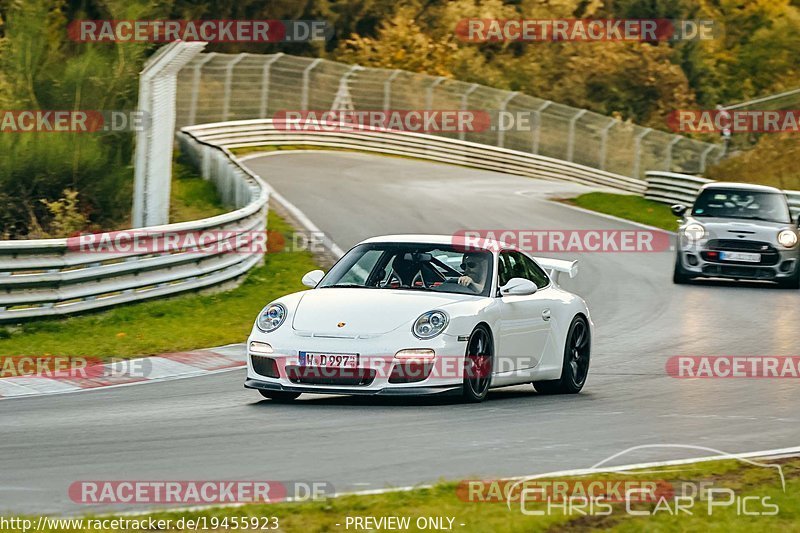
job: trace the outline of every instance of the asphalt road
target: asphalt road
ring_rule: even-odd
[[[0,512],[75,513],[98,509],[71,503],[66,489],[75,480],[203,480],[207,479],[324,480],[343,491],[410,485],[445,478],[513,476],[588,466],[631,447],[646,444],[684,444],[741,452],[800,445],[797,380],[681,380],[665,375],[665,362],[672,355],[796,355],[800,330],[799,293],[757,285],[714,283],[679,286],[671,284],[672,254],[668,253],[598,253],[581,255],[580,276],[562,284],[587,299],[596,325],[591,373],[583,394],[570,397],[541,397],[529,385],[495,391],[480,405],[463,405],[437,400],[386,400],[305,395],[291,405],[274,404],[243,388],[244,370],[205,377],[69,395],[0,401]],[[287,154],[250,160],[248,164],[345,249],[368,235],[406,232],[451,233],[460,229],[567,229],[630,228],[626,224],[545,201],[547,194],[567,194],[585,190],[574,184],[542,181],[403,159],[344,153]],[[705,451],[662,448],[625,454],[615,464],[710,455]]]

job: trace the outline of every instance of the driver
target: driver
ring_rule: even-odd
[[[482,293],[487,283],[488,271],[489,271],[487,254],[483,254],[465,253],[462,260],[461,267],[464,274],[458,278],[458,284],[465,287],[469,288],[477,293]]]

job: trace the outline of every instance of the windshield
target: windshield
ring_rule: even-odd
[[[693,208],[693,217],[712,217],[763,220],[784,223],[790,223],[791,219],[785,195],[778,193],[728,189],[706,189],[698,197]]]
[[[375,289],[393,289],[457,293],[488,296],[491,288],[493,257],[490,251],[459,251],[455,246],[408,243],[375,243],[359,245],[348,252],[331,270],[319,284],[319,288],[357,287]]]

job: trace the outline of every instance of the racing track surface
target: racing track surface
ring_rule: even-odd
[[[796,355],[800,328],[800,295],[795,291],[717,283],[676,287],[671,284],[672,253],[596,253],[582,256],[579,277],[562,283],[587,299],[596,325],[590,377],[582,395],[568,397],[540,397],[528,385],[494,391],[481,405],[462,405],[439,401],[389,400],[304,395],[292,405],[274,404],[243,388],[244,370],[199,378],[67,395],[0,401],[0,511],[77,513],[88,509],[69,502],[65,490],[75,480],[130,479],[186,480],[191,479],[327,480],[340,491],[362,490],[473,476],[510,476],[586,467],[635,445],[672,443],[705,446],[736,453],[798,445],[797,380],[681,380],[665,376],[664,365],[668,357],[681,354]],[[570,183],[549,182],[404,159],[345,153],[305,153],[250,159],[247,163],[345,249],[370,235],[405,232],[449,233],[466,228],[580,229],[629,227],[623,223],[544,201],[544,194],[586,190]],[[711,454],[664,448],[629,454],[617,460],[616,464]]]

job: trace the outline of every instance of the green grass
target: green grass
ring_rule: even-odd
[[[109,359],[115,357],[128,357],[194,349],[245,341],[259,309],[272,299],[304,288],[300,281],[303,274],[318,267],[309,252],[279,252],[265,255],[264,265],[251,270],[242,285],[232,290],[211,294],[193,294],[123,306],[89,315],[29,322],[18,326],[0,327],[0,353],[5,356],[20,355],[57,355],[88,356]],[[268,221],[268,229],[286,234],[293,229],[270,210]]]
[[[707,495],[696,497],[689,514],[672,515],[668,512],[665,503],[674,511],[674,496],[670,493],[662,503],[633,503],[634,510],[650,512],[651,516],[633,516],[626,513],[624,503],[615,503],[609,515],[570,513],[557,508],[542,517],[522,514],[518,501],[508,508],[505,503],[463,501],[456,493],[457,482],[442,482],[431,488],[364,496],[350,496],[306,502],[247,505],[239,507],[216,507],[185,512],[156,512],[136,518],[170,519],[173,525],[180,519],[214,518],[220,520],[226,517],[277,517],[281,532],[325,532],[346,531],[346,517],[411,517],[411,526],[407,531],[420,531],[414,524],[418,517],[452,517],[454,531],[477,532],[556,532],[601,530],[622,532],[655,531],[713,531],[724,532],[775,531],[792,532],[800,529],[800,458],[780,460],[786,480],[786,490],[782,489],[776,470],[733,460],[719,461],[649,470],[645,473],[590,475],[589,480],[660,480],[669,483],[679,492],[684,482],[733,490],[736,497],[752,496],[757,500],[749,500],[748,507],[750,511],[767,511],[763,498],[768,498],[767,503],[779,506],[776,516],[738,516],[736,506],[714,507],[709,515]],[[525,505],[526,510],[545,510],[545,503]],[[40,531],[88,531],[84,528],[45,529]],[[351,524],[349,531],[356,530]],[[215,528],[222,531],[229,528]]]
[[[215,186],[209,181],[203,179],[188,165],[177,160],[173,165],[173,176],[171,186],[169,221],[172,223],[196,220],[222,214],[228,211],[219,199]]]
[[[575,198],[561,200],[563,202],[590,210],[611,215],[671,231],[677,231],[678,227],[677,217],[672,214],[668,205],[645,199],[637,196],[599,192],[594,192],[581,195]]]

